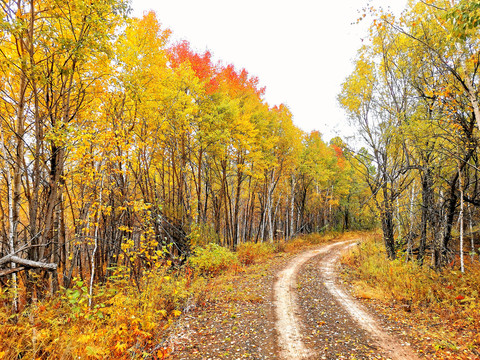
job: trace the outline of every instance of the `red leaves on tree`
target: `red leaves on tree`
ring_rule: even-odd
[[[247,71],[244,69],[237,71],[233,65],[221,66],[217,66],[212,63],[212,56],[210,52],[206,51],[202,54],[196,52],[192,50],[188,41],[181,41],[170,48],[168,51],[169,58],[172,68],[177,68],[183,64],[188,63],[191,68],[199,79],[205,82],[207,94],[211,94],[215,92],[219,89],[220,83],[232,96],[236,96],[241,93],[249,92],[254,94],[259,97],[263,96],[265,92],[265,87],[259,88],[259,81],[257,77],[250,77]]]
[[[331,146],[335,152],[335,153],[337,157],[338,158],[342,158],[343,156],[343,150],[341,148],[334,144],[331,145]]]
[[[176,68],[185,62],[189,62],[192,69],[195,73],[198,78],[203,80],[208,79],[211,77],[214,71],[213,67],[211,63],[211,54],[208,50],[203,54],[199,54],[195,52],[190,48],[190,44],[186,41],[183,41],[178,43],[169,49],[169,56],[171,63],[172,67]]]
[[[338,146],[334,144],[331,144],[331,148],[335,151],[335,154],[337,158],[337,163],[338,165],[342,170],[345,166],[345,159],[343,154],[343,150]]]
[[[259,81],[257,77],[249,77],[248,72],[244,69],[242,69],[238,72],[236,71],[234,66],[230,64],[220,70],[219,77],[224,83],[226,83],[234,95],[243,92],[252,92],[259,97],[263,96],[265,92],[265,87],[259,88]]]
[[[191,68],[199,79],[206,82],[206,87],[207,93],[212,93],[216,91],[218,87],[218,84],[216,78],[216,67],[212,64],[211,57],[211,53],[208,51],[202,54],[197,53],[192,50],[188,41],[181,41],[170,48],[168,52],[172,68],[176,68],[183,64],[188,62]]]

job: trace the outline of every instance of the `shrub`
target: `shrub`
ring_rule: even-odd
[[[314,234],[303,234],[293,238],[285,241],[281,241],[276,244],[275,252],[285,252],[289,253],[301,251],[303,249],[310,246],[323,244],[335,238],[340,238],[336,232],[329,232],[325,234],[312,233]]]
[[[300,250],[309,245],[302,237],[299,237],[286,242],[284,248],[286,253],[294,252]]]
[[[209,275],[213,276],[230,269],[236,269],[239,264],[237,254],[222,246],[210,242],[206,247],[197,247],[194,251],[194,256],[189,258],[188,263],[197,274]]]
[[[335,238],[339,238],[339,233],[335,232],[329,232],[326,234],[321,234],[317,233],[307,234],[302,235],[302,239],[309,244],[315,245],[322,244],[330,240]]]
[[[237,247],[237,253],[239,261],[244,265],[248,265],[253,264],[260,260],[270,257],[273,253],[275,249],[273,245],[265,243],[258,243],[249,242],[241,244]]]

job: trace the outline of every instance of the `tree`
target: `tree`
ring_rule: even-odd
[[[391,259],[395,247],[406,243],[411,250],[413,238],[419,236],[418,249],[418,260],[423,263],[428,243],[431,238],[433,266],[439,271],[451,256],[450,245],[455,218],[459,216],[458,209],[460,199],[472,199],[477,195],[467,196],[468,190],[460,186],[460,174],[467,169],[474,173],[471,162],[475,159],[479,115],[478,108],[476,76],[478,68],[478,36],[473,32],[464,30],[462,37],[455,33],[460,23],[451,16],[455,13],[457,17],[468,5],[461,2],[454,4],[438,1],[413,3],[400,19],[395,19],[391,14],[380,12],[371,27],[371,42],[360,50],[355,70],[345,83],[339,99],[349,115],[359,125],[370,153],[364,167],[370,181],[373,198],[381,191],[380,208],[388,254]],[[419,207],[421,219],[418,225],[412,224],[415,205]],[[402,203],[409,206],[408,216],[402,216],[399,209]],[[415,184],[420,184],[421,199],[415,200]],[[370,159],[375,159],[375,172],[371,172],[368,165]],[[397,235],[392,222],[395,218],[397,223]],[[407,240],[403,242],[402,233],[407,233]],[[471,2],[472,10],[477,5]],[[409,186],[411,191],[405,191]]]

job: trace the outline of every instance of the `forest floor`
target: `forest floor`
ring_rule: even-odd
[[[477,256],[468,257],[465,272],[459,271],[455,261],[439,273],[414,261],[406,261],[402,252],[394,262],[386,258],[380,234],[358,232],[341,234],[311,234],[275,244],[247,243],[239,245],[235,253],[216,244],[198,248],[185,266],[175,269],[168,263],[152,270],[135,284],[128,277],[120,276],[108,284],[97,288],[93,297],[93,308],[88,305],[89,293],[84,281],[77,279],[71,289],[63,289],[58,295],[40,300],[24,308],[19,316],[9,311],[7,306],[12,300],[9,292],[0,290],[0,305],[4,305],[0,315],[0,359],[127,359],[259,359],[385,359],[480,360],[480,263]]]
[[[416,359],[421,348],[409,326],[389,320],[371,308],[367,309],[349,294],[348,285],[341,284],[337,272],[341,252],[356,243],[356,241],[333,242],[315,246],[296,254],[280,253],[270,261],[250,267],[244,272],[212,281],[211,290],[205,299],[189,306],[173,328],[167,341],[173,359]]]

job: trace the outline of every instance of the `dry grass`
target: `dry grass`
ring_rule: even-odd
[[[372,234],[364,237],[364,243],[344,256],[342,262],[345,267],[345,274],[351,281],[355,295],[360,298],[373,300],[390,317],[412,327],[417,339],[421,340],[419,344],[430,358],[467,359],[479,358],[480,354],[477,349],[480,345],[480,307],[479,303],[480,279],[480,264],[476,262],[467,264],[466,271],[463,275],[458,269],[448,268],[439,274],[426,266],[421,266],[414,262],[407,262],[401,257],[394,261],[387,260],[380,236]]]

